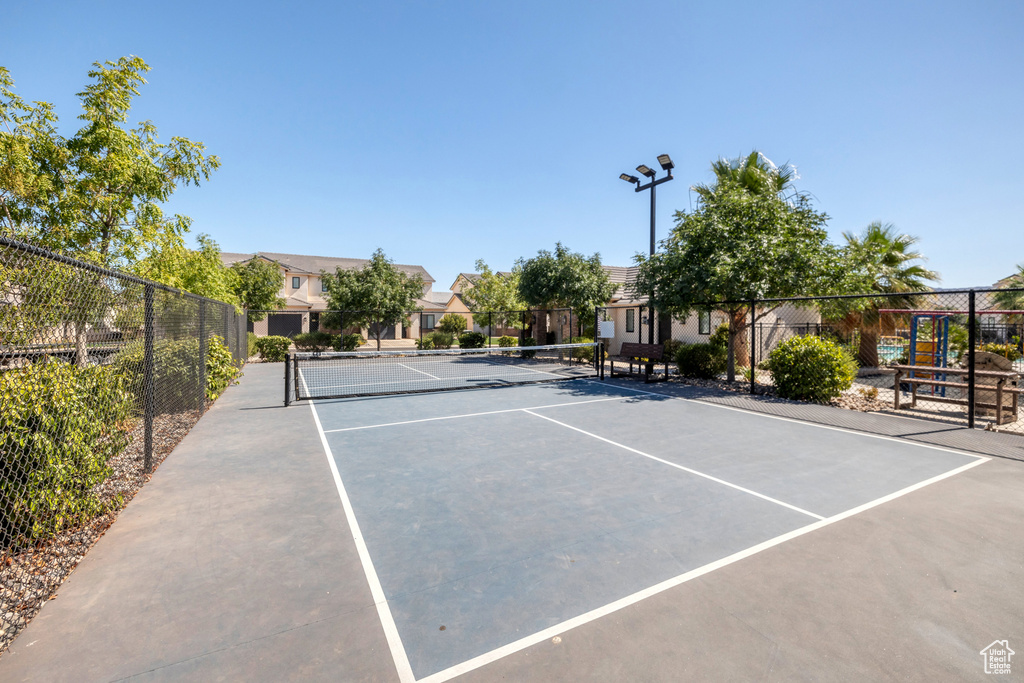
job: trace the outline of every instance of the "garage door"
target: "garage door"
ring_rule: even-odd
[[[302,314],[270,314],[268,320],[268,333],[272,336],[285,336],[290,338],[302,332]]]

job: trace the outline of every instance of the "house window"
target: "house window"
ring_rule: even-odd
[[[300,287],[300,277],[292,277],[292,289],[296,289]]]
[[[699,319],[699,334],[704,335],[710,335],[711,331],[711,320],[710,311],[705,310],[703,311],[699,311],[698,315]]]
[[[434,329],[435,325],[435,314],[424,314],[422,317],[422,325],[421,325],[423,329]]]
[[[626,312],[626,332],[629,333],[635,332],[635,314],[637,312],[633,309],[628,309]]]
[[[323,292],[327,292],[328,290],[328,285],[326,280],[321,280],[321,291]]]

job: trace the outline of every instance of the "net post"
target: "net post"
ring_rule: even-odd
[[[976,341],[976,295],[975,290],[971,289],[968,294],[969,299],[968,306],[968,406],[967,414],[968,418],[968,428],[975,429],[975,395],[976,385],[975,364],[976,358],[975,353]]]
[[[751,378],[750,379],[750,393],[755,395],[756,361],[756,300],[750,300],[750,324],[751,328],[750,335],[750,349],[749,353]]]
[[[153,426],[155,415],[154,358],[154,344],[155,340],[154,319],[154,288],[152,284],[146,284],[144,291],[144,359],[143,363],[144,381],[144,455],[143,472],[148,473],[152,472],[153,456]]]
[[[290,405],[291,365],[291,353],[286,354],[284,373],[284,406],[287,407]]]
[[[600,362],[599,377],[601,381],[605,380],[604,350],[605,346],[603,340],[599,345],[600,356],[601,360]]]

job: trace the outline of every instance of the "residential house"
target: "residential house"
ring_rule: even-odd
[[[252,254],[222,253],[221,258],[225,266],[258,258],[276,264],[281,271],[285,281],[278,295],[286,301],[282,311],[269,314],[262,322],[250,323],[250,330],[260,334],[288,336],[319,329],[320,312],[327,309],[327,288],[320,273],[334,274],[338,269],[359,269],[367,263],[366,259],[343,258],[264,252]],[[424,283],[420,304],[432,301],[432,286],[435,281],[422,266],[394,264],[397,269],[411,276],[420,276]],[[411,325],[398,325],[390,327],[384,332],[383,339],[413,339],[419,337],[419,321],[412,315]],[[368,337],[370,331],[364,328],[360,332]]]

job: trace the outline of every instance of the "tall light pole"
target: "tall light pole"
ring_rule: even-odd
[[[650,189],[651,194],[650,211],[650,256],[655,254],[656,235],[655,230],[656,186],[673,179],[672,172],[674,165],[668,154],[662,154],[657,157],[660,166],[668,174],[660,179],[655,179],[656,172],[644,164],[637,166],[636,170],[646,177],[650,179],[649,183],[641,185],[641,180],[635,176],[623,173],[619,177],[625,181],[635,185],[635,193]],[[654,312],[649,306],[649,343],[653,344],[654,334]]]

